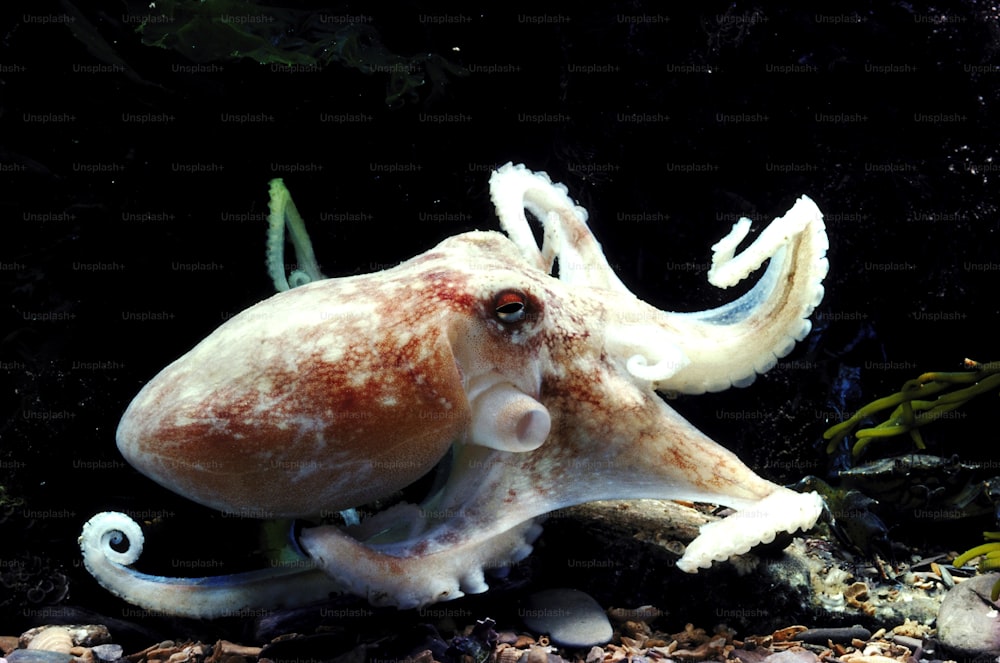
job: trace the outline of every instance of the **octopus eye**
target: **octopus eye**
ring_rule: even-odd
[[[497,319],[504,323],[509,324],[521,322],[527,317],[527,297],[522,293],[518,291],[505,291],[498,294],[494,299],[495,312]]]

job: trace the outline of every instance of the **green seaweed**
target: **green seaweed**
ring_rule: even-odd
[[[382,42],[378,30],[370,24],[371,18],[363,15],[331,18],[312,11],[261,5],[245,0],[158,0],[153,6],[132,1],[133,14],[142,18],[137,28],[144,44],[175,51],[191,61],[202,64],[249,59],[262,65],[295,68],[321,68],[334,64],[368,74],[387,74],[386,103],[391,107],[417,99],[417,89],[429,82],[432,95],[446,85],[450,76],[460,77],[468,75],[468,70],[437,54],[429,53],[407,56],[392,52]]]
[[[827,453],[834,453],[842,440],[853,432],[856,440],[852,448],[852,457],[858,458],[870,442],[877,438],[894,436],[908,433],[917,449],[927,449],[919,428],[942,417],[948,412],[961,406],[974,397],[1000,387],[1000,362],[981,363],[966,359],[964,364],[971,370],[959,372],[928,372],[905,382],[899,392],[876,400],[859,409],[852,417],[827,429],[822,436],[828,440]],[[890,408],[894,408],[886,421],[872,427],[858,428],[868,417]],[[970,385],[947,393],[941,393],[961,385]]]
[[[975,557],[982,557],[977,568],[982,573],[1000,570],[1000,532],[984,532],[984,539],[989,542],[975,547],[959,555],[953,562],[954,568],[963,566]],[[995,602],[1000,598],[1000,579],[991,588],[991,600]]]
[[[9,516],[13,514],[16,509],[24,505],[24,499],[20,497],[9,495],[5,486],[0,485],[0,523],[4,522]]]

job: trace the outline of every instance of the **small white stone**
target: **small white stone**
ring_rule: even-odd
[[[529,629],[539,634],[548,634],[551,640],[558,645],[569,647],[588,647],[605,644],[611,640],[613,633],[612,627],[603,609],[591,596],[579,590],[563,588],[540,591],[532,595],[526,600],[522,613],[522,619]]]

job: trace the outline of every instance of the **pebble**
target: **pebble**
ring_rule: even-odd
[[[102,644],[91,647],[91,650],[96,657],[102,661],[114,662],[123,657],[123,649],[121,645],[115,644]]]
[[[6,656],[7,663],[72,663],[73,659],[71,655],[58,652],[36,649],[16,649]]]
[[[19,647],[19,638],[15,636],[0,636],[0,656],[3,656]]]
[[[539,634],[548,634],[552,642],[565,647],[590,647],[607,643],[612,639],[613,631],[609,619],[599,604],[589,595],[579,590],[563,588],[539,591],[528,597],[523,606],[523,621],[529,629]]]
[[[807,650],[798,648],[791,649],[775,653],[768,656],[764,659],[764,663],[818,663],[819,659],[815,654]]]
[[[840,627],[818,628],[808,629],[797,634],[794,639],[811,644],[826,645],[828,640],[837,643],[844,643],[849,644],[855,639],[868,641],[871,637],[871,631],[858,625],[851,627]]]
[[[989,574],[971,578],[957,585],[949,591],[942,602],[937,619],[937,638],[947,647],[964,656],[987,656],[994,657],[1000,654],[1000,622],[997,618],[997,609],[989,601],[992,585],[1000,578],[999,574]]]

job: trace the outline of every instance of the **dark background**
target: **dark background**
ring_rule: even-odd
[[[124,465],[113,443],[119,415],[143,383],[233,314],[273,292],[263,264],[268,179],[284,176],[311,231],[322,268],[329,277],[359,274],[390,266],[464,230],[498,228],[486,186],[491,168],[512,160],[547,172],[590,212],[590,225],[622,279],[641,297],[667,310],[703,310],[734,298],[705,280],[711,247],[741,214],[754,218],[756,231],[806,193],[824,210],[831,246],[825,299],[813,317],[815,330],[787,359],[748,389],[676,400],[678,410],[769,478],[785,483],[830,469],[820,434],[840,416],[927,370],[958,370],[962,359],[1000,360],[996,339],[998,247],[997,138],[1000,16],[988,3],[839,3],[826,9],[776,8],[748,3],[607,3],[596,9],[525,6],[494,9],[397,4],[392,9],[283,3],[263,42],[275,52],[306,54],[336,28],[343,48],[354,45],[427,81],[395,98],[389,70],[366,73],[349,52],[320,67],[292,70],[250,57],[227,57],[184,43],[147,46],[135,29],[149,9],[99,2],[35,4],[0,21],[0,297],[0,375],[3,381],[0,474],[3,496],[0,607],[8,624],[27,627],[43,621],[44,608],[70,605],[109,612],[121,609],[79,566],[76,538],[85,519],[104,509],[161,515],[152,539],[190,560],[213,549],[255,545],[228,535],[234,524],[157,486]],[[996,396],[991,393],[925,433],[933,453],[987,461],[994,458]],[[636,212],[653,215],[655,222],[624,221]],[[979,542],[977,525],[958,548]],[[890,443],[874,455],[908,449]],[[344,16],[362,17],[354,32]],[[232,2],[230,12],[253,7]]]

